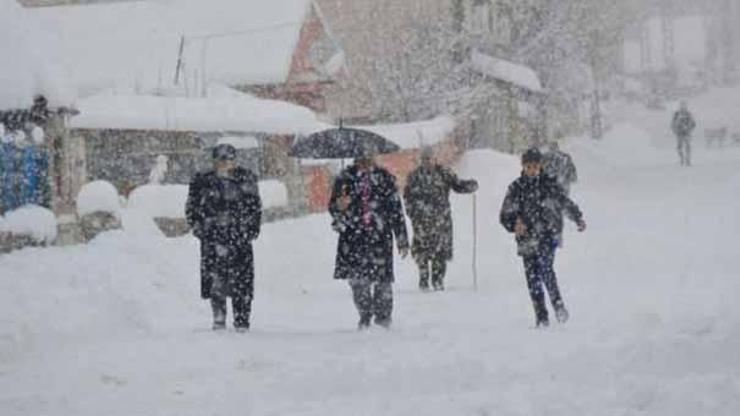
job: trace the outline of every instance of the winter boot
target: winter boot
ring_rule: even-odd
[[[565,307],[561,304],[560,306],[556,308],[555,312],[558,322],[562,324],[567,322],[569,318],[569,313]]]
[[[426,292],[430,290],[429,284],[428,280],[423,279],[419,281],[419,288],[422,292]]]
[[[225,313],[220,313],[222,312],[218,311],[214,313],[213,331],[214,330],[222,330],[226,329],[226,317]]]
[[[361,331],[369,329],[371,322],[372,315],[366,314],[362,314],[360,320],[358,324],[358,330]]]
[[[546,319],[539,319],[536,323],[536,328],[539,329],[544,329],[548,327],[549,327],[549,320],[545,318]]]
[[[435,281],[433,284],[434,290],[437,291],[444,291],[445,289],[444,284],[441,280],[439,281]]]
[[[391,318],[380,318],[376,317],[375,320],[375,324],[382,327],[386,329],[390,328],[392,322]]]

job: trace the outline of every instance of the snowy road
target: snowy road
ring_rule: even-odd
[[[347,286],[331,279],[335,238],[324,215],[266,226],[256,248],[258,278],[252,333],[211,333],[209,306],[197,298],[197,245],[194,239],[156,240],[110,232],[88,246],[27,250],[0,257],[0,415],[536,415],[734,415],[740,413],[740,314],[734,297],[740,292],[740,171],[740,150],[699,151],[692,169],[680,169],[670,148],[658,150],[629,127],[616,128],[602,144],[577,141],[570,145],[582,177],[573,194],[584,210],[590,229],[580,236],[571,224],[556,266],[572,321],[543,331],[532,329],[533,315],[513,243],[496,222],[505,185],[517,175],[517,160],[490,152],[468,154],[458,170],[481,178],[482,192],[479,198],[480,291],[473,292],[470,265],[470,197],[456,197],[456,262],[451,266],[447,293],[418,294],[414,266],[408,261],[397,263],[395,325],[391,331],[354,332],[356,318]]]

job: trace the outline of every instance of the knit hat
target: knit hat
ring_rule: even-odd
[[[218,144],[213,150],[212,156],[214,160],[223,161],[232,160],[232,161],[236,159],[237,153],[235,147],[229,144]]]
[[[542,163],[542,155],[540,151],[536,148],[530,148],[523,154],[521,159],[523,164],[528,163]]]

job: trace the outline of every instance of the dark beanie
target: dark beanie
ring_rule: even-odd
[[[213,150],[212,156],[214,160],[235,160],[237,154],[236,150],[233,145],[227,144],[218,144]]]
[[[540,151],[536,148],[530,148],[523,154],[521,159],[523,164],[526,163],[542,163],[542,155]]]

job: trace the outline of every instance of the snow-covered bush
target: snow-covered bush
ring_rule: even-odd
[[[115,217],[120,218],[120,210],[121,212],[120,199],[117,190],[111,183],[101,180],[97,180],[84,185],[78,194],[77,199],[77,212],[80,217],[97,212],[104,212],[113,214]]]
[[[7,233],[13,235],[29,236],[36,244],[51,244],[57,238],[57,220],[53,212],[46,208],[34,205],[26,205],[7,213],[0,221],[0,233]]]

